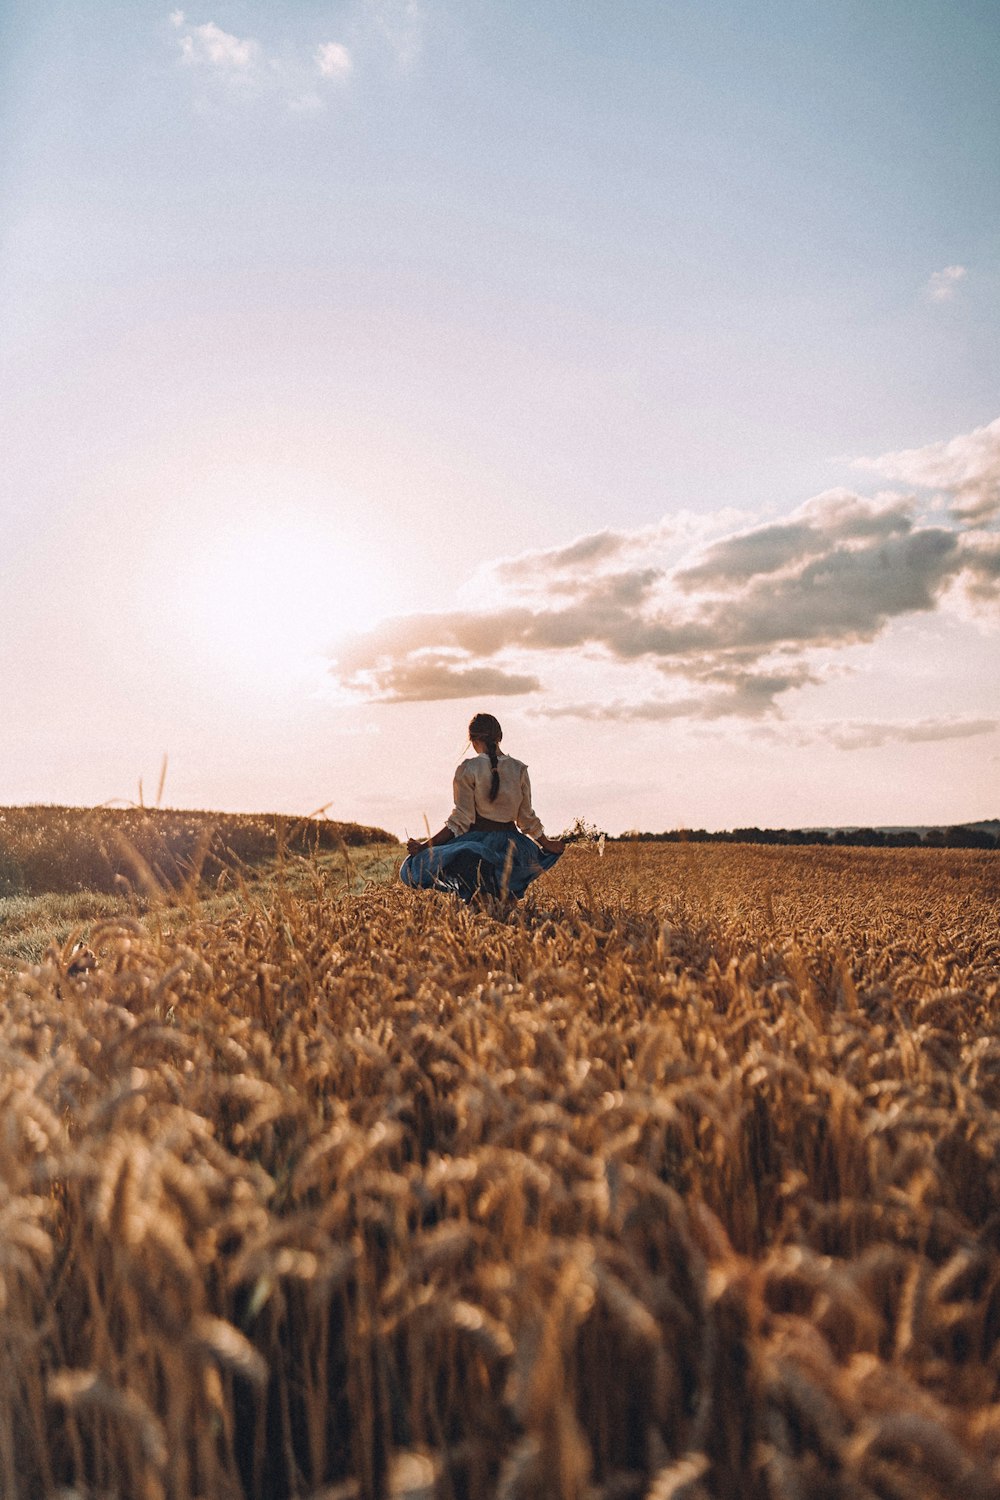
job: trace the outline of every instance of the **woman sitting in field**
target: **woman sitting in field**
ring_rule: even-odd
[[[451,891],[468,901],[477,893],[519,899],[531,881],[554,864],[565,849],[563,842],[545,837],[542,823],[531,806],[531,792],[526,764],[499,750],[502,728],[494,716],[480,712],[470,721],[468,732],[475,755],[459,764],[454,777],[454,810],[443,827],[428,840],[408,839],[408,856],[400,869],[400,879],[408,886]]]

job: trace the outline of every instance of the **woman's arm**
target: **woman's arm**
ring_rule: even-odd
[[[423,848],[436,847],[451,841],[470,827],[475,817],[474,786],[467,768],[467,763],[463,762],[457,769],[453,782],[453,789],[455,805],[452,813],[442,828],[427,840],[409,839],[407,846],[411,855]]]

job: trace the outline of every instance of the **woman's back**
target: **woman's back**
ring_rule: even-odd
[[[454,781],[455,809],[447,824],[455,834],[465,833],[480,816],[496,822],[515,822],[522,831],[532,836],[542,831],[543,824],[532,809],[530,785],[526,764],[511,756],[501,753],[496,761],[499,784],[495,798],[490,798],[493,770],[489,755],[482,753],[464,760],[456,769]]]

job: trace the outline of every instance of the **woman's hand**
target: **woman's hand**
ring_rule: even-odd
[[[449,842],[456,837],[450,826],[446,824],[441,829],[428,839],[420,840],[410,837],[407,842],[408,853],[412,855],[425,849],[434,848]]]
[[[546,852],[553,854],[563,854],[565,847],[565,843],[563,840],[551,839],[543,835],[539,840],[540,847]]]

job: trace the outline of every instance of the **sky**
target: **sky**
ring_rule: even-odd
[[[183,10],[143,0],[7,0],[0,26],[0,804],[153,800],[166,756],[165,806],[328,814],[412,834],[441,826],[472,713],[495,712],[508,750],[530,764],[535,805],[551,834],[580,818],[608,829],[952,823],[1000,816],[1000,19],[992,0],[518,0],[212,0]]]

